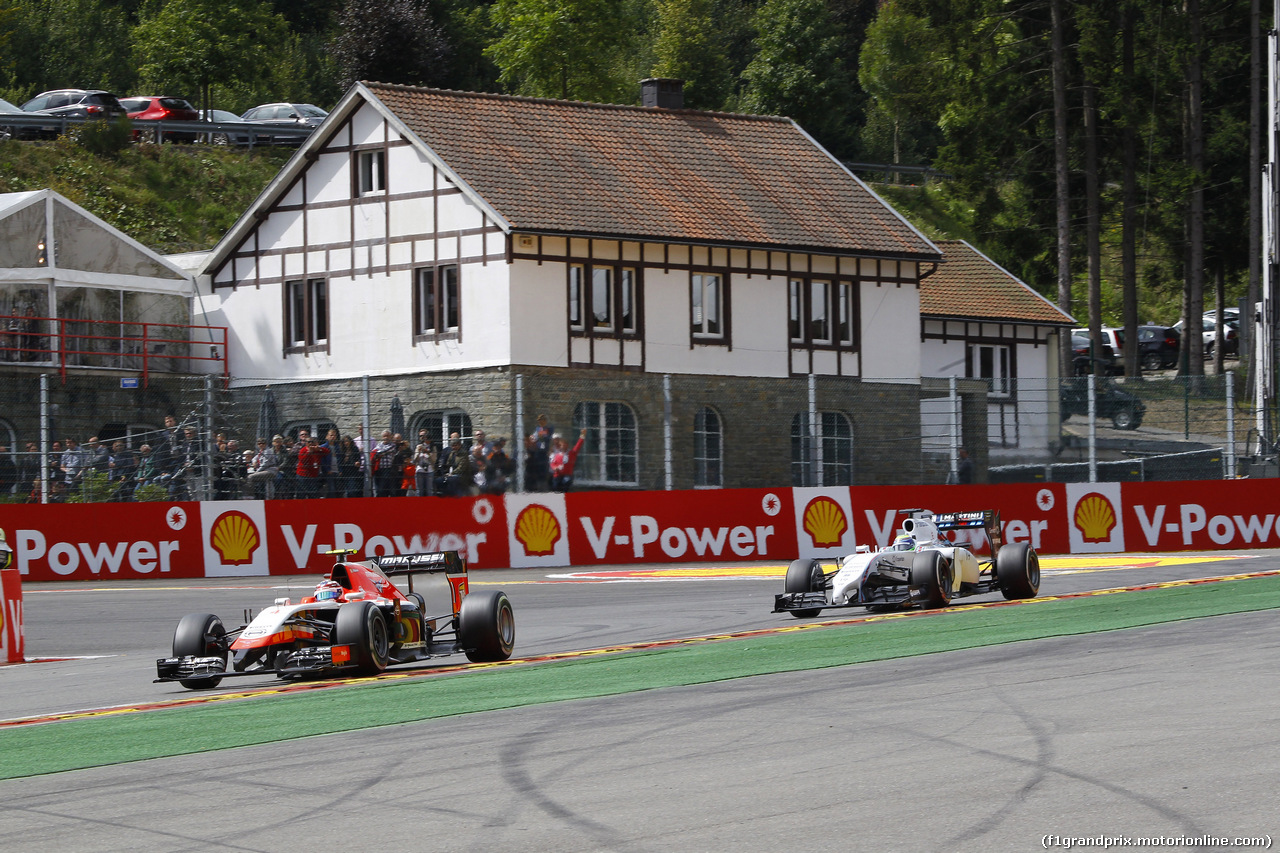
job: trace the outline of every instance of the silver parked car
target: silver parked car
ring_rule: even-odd
[[[311,104],[278,103],[256,106],[242,115],[244,121],[272,127],[312,130],[323,122],[327,116],[327,112]],[[290,135],[271,136],[270,142],[281,145],[300,145],[306,135]],[[269,141],[259,136],[259,142]]]

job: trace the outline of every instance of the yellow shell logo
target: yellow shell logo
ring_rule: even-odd
[[[258,532],[254,523],[247,515],[239,511],[229,511],[218,518],[212,526],[210,540],[212,546],[217,552],[223,563],[229,565],[240,565],[250,563],[254,552],[260,543]]]
[[[546,556],[554,553],[554,548],[561,535],[560,525],[553,512],[541,505],[535,504],[528,506],[519,513],[515,523],[514,536],[524,547],[527,556]]]
[[[1116,517],[1114,508],[1109,500],[1098,492],[1086,494],[1077,504],[1074,515],[1074,524],[1081,533],[1083,540],[1090,543],[1099,543],[1108,541],[1116,524]]]
[[[844,534],[848,528],[848,522],[842,507],[834,500],[824,495],[812,500],[805,509],[803,516],[803,528],[811,537],[815,547],[834,547],[840,545]]]

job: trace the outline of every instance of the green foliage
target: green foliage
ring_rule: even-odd
[[[883,4],[875,20],[868,27],[859,58],[858,78],[871,103],[863,136],[867,156],[878,161],[915,164],[927,156],[930,143],[936,144],[939,88],[935,77],[938,66],[932,48],[936,40],[927,20],[905,10],[903,3],[892,0]]]
[[[685,83],[685,105],[690,108],[717,109],[722,106],[732,89],[729,62],[728,45],[715,17],[715,6],[712,0],[655,0],[658,29],[654,43],[656,62],[651,73],[655,76],[682,79]]]
[[[543,97],[608,102],[631,102],[635,101],[636,81],[619,79],[617,57],[627,52],[631,35],[636,29],[628,19],[626,6],[619,0],[499,0],[491,8],[492,21],[499,36],[485,51],[500,70],[499,80],[508,90],[518,94]]]
[[[114,159],[102,159],[68,139],[51,144],[0,141],[0,192],[23,191],[50,187],[146,245],[163,253],[211,249],[280,169],[290,152],[284,149],[261,149],[252,153],[200,145],[129,146]]]
[[[72,128],[69,136],[81,147],[100,158],[118,159],[122,152],[133,144],[132,123],[127,119],[111,121],[102,120],[87,122]]]
[[[116,484],[110,483],[107,473],[91,470],[84,472],[77,484],[67,492],[66,503],[101,503],[110,500],[116,491]]]
[[[746,84],[740,105],[749,112],[787,115],[837,151],[844,146],[848,127],[844,96],[851,82],[842,58],[840,41],[833,35],[833,24],[822,0],[765,0],[754,15],[756,54],[742,74]]]
[[[151,502],[167,500],[169,496],[167,490],[164,486],[153,483],[149,483],[136,488],[133,495],[134,502]]]

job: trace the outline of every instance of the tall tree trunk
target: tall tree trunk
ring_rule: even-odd
[[[1186,0],[1185,8],[1189,24],[1190,48],[1186,69],[1188,133],[1187,138],[1188,167],[1191,174],[1191,182],[1188,207],[1186,290],[1186,322],[1182,344],[1187,354],[1186,371],[1192,375],[1203,375],[1203,326],[1205,235],[1203,93],[1202,51],[1203,47],[1203,34],[1199,0]]]
[[[1066,313],[1071,314],[1071,265],[1070,216],[1067,96],[1064,0],[1051,0],[1051,55],[1054,117],[1058,271],[1058,306]],[[1069,335],[1063,334],[1060,355],[1063,375],[1070,375],[1072,353]]]
[[[1137,136],[1135,128],[1137,118],[1136,99],[1126,99],[1127,115],[1122,132],[1122,169],[1121,258],[1122,272],[1125,376],[1140,377],[1137,328],[1139,324],[1136,253],[1137,231]],[[1126,4],[1124,11],[1122,43],[1122,63],[1126,94],[1130,92],[1133,85],[1135,68],[1134,9],[1133,4]]]

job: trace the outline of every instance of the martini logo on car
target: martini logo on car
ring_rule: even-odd
[[[220,515],[213,523],[210,535],[210,543],[219,556],[223,564],[239,566],[252,562],[254,552],[260,544],[260,537],[256,525],[246,514],[236,509]]]
[[[803,514],[803,529],[811,538],[815,548],[829,548],[839,546],[845,533],[848,529],[848,520],[842,507],[832,498],[825,496],[819,496],[810,501]]]
[[[1099,493],[1093,492],[1080,499],[1076,505],[1074,516],[1074,524],[1079,531],[1084,541],[1090,543],[1098,543],[1108,541],[1116,524],[1116,515],[1114,507],[1108,499]]]
[[[529,504],[517,515],[514,527],[514,537],[522,545],[527,556],[546,556],[554,553],[555,546],[561,537],[560,525],[553,512],[541,504]]]

